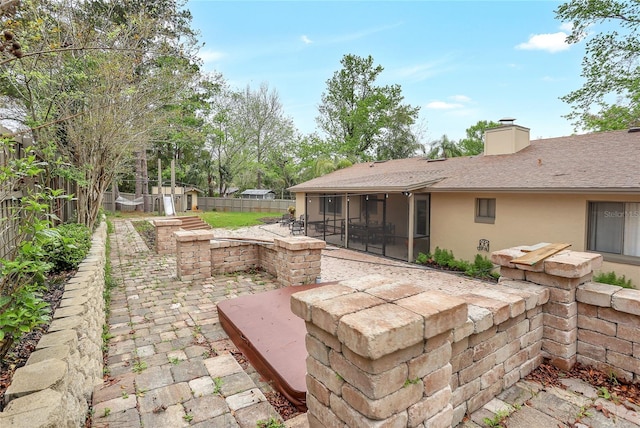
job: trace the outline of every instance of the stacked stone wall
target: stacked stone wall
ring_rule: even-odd
[[[174,233],[176,243],[177,277],[182,280],[187,281],[210,278],[212,274],[211,245],[211,241],[214,236],[213,231],[207,230],[197,230],[189,231],[179,230]]]
[[[103,368],[102,347],[102,327],[105,321],[104,292],[105,283],[104,270],[106,259],[106,223],[102,222],[93,235],[91,249],[88,256],[80,265],[76,274],[67,282],[60,306],[55,312],[48,331],[41,339],[25,365],[15,371],[12,382],[5,394],[5,409],[0,415],[0,426],[37,428],[42,427],[84,426],[94,386],[102,383]]]
[[[492,260],[501,267],[502,276],[498,284],[479,283],[469,289],[448,289],[437,284],[423,285],[377,276],[354,279],[294,294],[291,301],[292,311],[306,322],[308,420],[311,427],[383,426],[396,427],[456,427],[464,418],[527,375],[546,359],[560,368],[569,369],[578,361],[608,369],[618,376],[638,380],[639,361],[640,291],[591,283],[592,272],[600,266],[602,258],[599,254],[564,251],[531,265],[515,264],[513,260],[525,254],[524,248],[519,247],[492,253]]]
[[[212,274],[224,274],[255,269],[261,266],[260,246],[254,244],[249,244],[241,242],[225,241],[217,241],[213,240],[210,245]]]
[[[274,276],[279,283],[284,286],[300,285],[313,283],[320,277],[321,267],[321,251],[326,245],[324,241],[304,236],[277,238],[271,241],[239,240],[214,240],[213,231],[203,230],[184,231],[180,230],[174,233],[177,257],[177,275],[179,279],[188,280],[208,278],[214,275],[258,269],[263,270]]]
[[[182,225],[182,220],[175,218],[171,218],[167,219],[155,219],[153,223],[155,227],[155,251],[159,254],[175,254],[176,250],[176,240],[173,234],[180,229]]]
[[[541,363],[542,329],[542,307],[549,297],[545,287],[530,285],[516,289],[501,286],[485,287],[481,285],[472,293],[453,296],[417,285],[379,276],[369,276],[294,294],[291,301],[292,310],[307,323],[307,403],[310,426],[320,427],[345,426],[410,426],[449,427],[457,425],[466,414],[474,411],[526,375]]]
[[[578,287],[576,294],[577,302],[577,360],[583,364],[593,366],[605,372],[613,374],[628,381],[640,382],[640,290],[630,289],[623,289],[616,286],[594,283],[586,283]]]
[[[592,366],[623,379],[636,382],[640,381],[640,290],[623,288],[591,281],[593,271],[601,266],[602,256],[595,253],[563,251],[533,266],[510,263],[513,259],[525,255],[521,246],[493,253],[492,260],[501,266],[503,284],[525,281],[545,286],[549,289],[549,302],[543,307],[544,325],[542,355],[557,367],[568,370],[577,362]]]

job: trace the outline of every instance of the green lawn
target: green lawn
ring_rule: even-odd
[[[263,224],[265,223],[260,219],[271,218],[281,219],[282,213],[275,212],[269,213],[250,213],[228,212],[205,212],[199,214],[202,218],[205,221],[214,228],[226,228],[235,229],[239,228]]]

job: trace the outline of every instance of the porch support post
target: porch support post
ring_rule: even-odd
[[[415,213],[414,194],[415,193],[411,192],[408,198],[409,207],[408,236],[408,262],[412,262],[414,259],[413,248],[414,250],[414,241],[415,219]]]
[[[344,239],[345,237],[345,248],[349,248],[349,226],[350,206],[350,202],[349,197],[347,192],[345,195],[346,211],[345,209],[346,215],[344,221],[345,228],[344,232],[345,234]]]

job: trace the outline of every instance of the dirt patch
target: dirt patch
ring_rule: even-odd
[[[154,250],[156,238],[155,233],[155,226],[148,221],[144,220],[138,221],[131,221],[131,223],[134,228],[138,233],[146,244],[150,250]]]

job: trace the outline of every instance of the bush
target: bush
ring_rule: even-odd
[[[439,247],[436,247],[433,257],[434,262],[439,265],[445,267],[449,267],[451,263],[455,260],[452,251],[440,249]]]
[[[468,271],[471,267],[471,264],[465,260],[459,259],[461,260],[454,260],[456,259],[452,260],[448,263],[448,267],[452,269],[453,270],[464,272]]]
[[[470,276],[482,278],[486,278],[492,276],[491,273],[494,267],[492,262],[485,256],[479,255],[481,254],[476,254],[473,264],[470,264],[468,269],[464,272]]]
[[[618,277],[612,270],[611,272],[604,273],[604,272],[594,275],[593,280],[595,282],[619,286],[623,288],[634,288],[630,279],[628,281],[625,276]]]
[[[427,254],[420,252],[416,258],[416,263],[421,264],[427,264],[431,258],[430,254]]]
[[[48,234],[48,238],[43,244],[43,248],[47,261],[53,264],[51,272],[56,273],[76,269],[89,252],[91,244],[91,232],[87,226],[75,223],[64,224],[52,229],[53,233]]]

